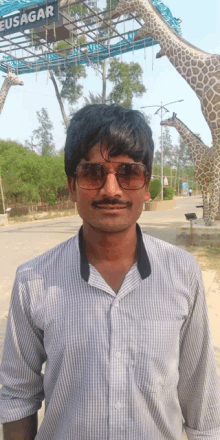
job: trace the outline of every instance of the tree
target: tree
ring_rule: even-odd
[[[109,10],[110,12],[118,6],[118,0],[107,0],[106,7],[106,13],[104,14],[104,18],[108,20],[108,22],[111,27],[109,28],[99,29],[98,37],[98,41],[101,37],[106,39],[102,42],[105,44],[110,45],[110,40],[113,34],[114,34],[114,30],[116,26],[113,21],[109,19]],[[95,66],[94,64],[92,65],[93,69],[97,70],[101,73],[102,81],[102,102],[104,105],[107,101],[107,79],[108,63],[108,59],[106,58],[105,60],[100,62]]]
[[[54,71],[55,75],[60,83],[62,88],[60,93],[58,95],[56,86],[54,80],[53,82],[55,89],[57,98],[60,106],[64,121],[65,125],[67,125],[67,123],[62,110],[62,99],[67,100],[68,104],[69,104],[71,109],[78,100],[82,95],[83,87],[79,82],[81,78],[85,78],[87,76],[85,66],[81,65],[78,65],[65,68],[67,67],[60,68]],[[87,41],[85,36],[81,36],[79,37],[73,37],[68,39],[64,41],[60,41],[54,45],[54,51],[64,56],[69,54],[73,50],[73,46],[78,48]],[[70,7],[68,11],[71,17],[75,20],[83,19],[87,14],[87,8],[81,3],[79,3]]]
[[[81,65],[64,68],[59,68],[53,72],[58,79],[61,85],[61,90],[60,92],[52,70],[49,70],[50,78],[53,84],[62,115],[65,128],[67,129],[69,122],[64,108],[63,99],[69,103],[71,108],[81,96],[83,87],[79,83],[80,78],[86,78],[86,71],[84,66]],[[54,52],[63,56],[68,55],[72,51],[73,47],[85,43],[85,37],[83,36],[78,38],[74,37],[68,39],[51,45]],[[74,20],[85,17],[87,13],[86,7],[81,3],[75,5],[75,0],[60,0],[60,7],[68,6],[68,12]],[[41,44],[38,37],[35,33],[35,29],[31,29],[32,39],[32,47],[37,52]]]
[[[190,167],[193,166],[193,163],[190,157],[189,151],[186,144],[180,136],[178,139],[178,144],[176,147],[176,159],[179,164],[180,168]]]
[[[146,90],[144,86],[141,82],[142,73],[143,73],[141,66],[137,63],[121,63],[115,59],[110,61],[110,69],[108,73],[109,60],[107,59],[95,64],[90,63],[89,66],[101,75],[102,83],[102,95],[97,94],[95,98],[93,94],[86,98],[86,103],[104,103],[109,102],[121,105],[131,109],[132,106],[132,100],[134,96],[140,97]],[[86,70],[84,66],[80,65],[64,69],[60,69],[54,72],[62,86],[60,97],[69,102],[70,106],[76,103],[78,99],[82,96],[82,87],[79,82],[80,78],[86,77]],[[107,0],[106,9],[103,16],[107,19],[112,28],[100,28],[96,34],[97,43],[102,38],[103,44],[110,45],[110,39],[114,32],[115,23],[109,19],[109,10],[115,9],[118,4],[118,0]],[[61,54],[68,54],[72,49],[71,45],[74,43],[75,47],[79,47],[86,43],[86,38],[83,36],[56,43],[55,50]],[[82,20],[82,24],[84,20],[88,15],[88,12],[85,6],[82,4],[77,4],[70,8],[70,15],[76,20]],[[113,83],[113,89],[111,94],[107,98],[107,79]],[[85,23],[86,27],[90,28],[90,21],[86,18]],[[114,73],[114,67],[119,70]],[[94,8],[99,12],[101,10]],[[107,74],[109,73],[111,77]]]
[[[26,141],[26,145],[27,145],[33,149],[37,150],[40,155],[44,157],[45,156],[51,156],[55,154],[55,147],[53,139],[53,133],[52,135],[53,126],[52,122],[51,122],[47,111],[44,107],[39,111],[37,111],[37,115],[38,121],[40,125],[37,129],[33,131],[33,134],[31,139],[31,143],[28,141]],[[34,139],[36,143],[34,145]]]
[[[64,167],[63,156],[40,156],[27,148],[15,142],[9,141],[0,141],[0,170],[2,170],[2,181],[5,195],[9,203],[12,199],[34,202],[40,200],[45,203],[54,204],[57,198],[59,192],[68,187],[67,186],[66,177]]]
[[[119,62],[117,58],[115,58],[110,60],[110,68],[108,73],[108,77],[109,81],[113,83],[113,89],[109,96],[110,102],[119,105],[123,106],[127,108],[132,108],[132,101],[134,96],[141,97],[146,91],[146,87],[141,83],[143,71],[139,63],[130,62],[132,63]]]
[[[84,99],[85,103],[85,105],[92,104],[101,104],[103,102],[102,97],[100,94],[95,95],[91,92],[89,92],[89,97],[85,97]]]
[[[72,66],[65,69],[65,68],[55,71],[55,74],[62,87],[60,94],[61,98],[67,101],[71,109],[73,106],[83,94],[83,86],[79,82],[80,79],[86,77],[86,71],[85,66],[79,65],[77,66]]]
[[[154,154],[154,164],[161,164],[161,152],[160,150],[156,150]]]
[[[62,98],[58,88],[57,83],[52,70],[49,70],[50,78],[51,79],[54,86],[55,91],[56,95],[60,108],[63,118],[63,119],[66,129],[68,128],[69,123],[64,107],[62,100]]]
[[[169,128],[166,125],[163,129],[163,161],[164,165],[173,166],[175,165],[176,156],[175,151],[175,149],[172,143],[172,137],[171,137]],[[160,147],[161,149],[161,137],[159,137],[159,141]],[[161,153],[160,151],[160,155],[161,157]]]
[[[7,198],[24,198],[27,200],[37,200],[39,197],[37,181],[39,181],[39,175],[40,167],[39,163],[40,157],[32,151],[18,143],[11,141],[0,141],[0,166],[2,173],[4,191]]]

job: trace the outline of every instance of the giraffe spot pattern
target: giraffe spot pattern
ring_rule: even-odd
[[[203,89],[203,83],[201,82],[197,82],[197,86],[199,89]]]
[[[209,223],[212,224],[214,219],[214,214],[216,211],[216,202],[219,198],[220,194],[219,190],[220,186],[220,175],[218,166],[220,166],[220,112],[219,108],[220,98],[220,56],[206,53],[194,48],[179,36],[174,33],[158,13],[149,0],[119,0],[119,5],[115,10],[121,13],[136,11],[142,15],[146,24],[143,31],[142,38],[145,36],[145,32],[152,36],[160,45],[163,53],[167,55],[173,65],[192,88],[200,99],[203,113],[211,129],[212,133],[214,149],[213,151],[209,150],[209,156],[213,157],[214,151],[216,152],[215,161],[215,170],[212,174],[216,176],[216,180],[214,180],[210,201],[209,215],[205,215],[209,219]],[[204,164],[210,163],[204,154],[200,155],[200,162],[198,151],[196,157],[197,166],[199,170],[198,177],[203,167],[203,178],[206,173],[207,168]],[[193,148],[199,148],[196,142]],[[201,186],[203,181],[202,177],[200,185]],[[204,187],[205,192],[207,188]]]

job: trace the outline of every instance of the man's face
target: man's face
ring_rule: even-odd
[[[143,188],[136,190],[127,190],[120,187],[117,180],[116,175],[111,173],[117,172],[118,162],[129,163],[136,163],[133,159],[126,155],[122,155],[108,158],[107,150],[103,148],[101,153],[99,143],[90,150],[89,160],[82,159],[79,164],[83,164],[88,162],[93,163],[102,163],[108,172],[105,184],[101,189],[89,190],[80,188],[73,178],[68,178],[68,183],[70,195],[70,199],[77,204],[78,213],[85,223],[101,231],[111,233],[124,231],[131,227],[137,220],[140,216],[143,208],[144,201],[148,201],[150,197],[149,188],[149,182]],[[112,200],[118,203],[112,206]]]

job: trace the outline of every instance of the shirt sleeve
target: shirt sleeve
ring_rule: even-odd
[[[189,440],[220,440],[220,393],[214,356],[214,349],[209,324],[208,313],[204,288],[201,271],[196,262],[196,268],[190,268],[189,279],[190,289],[192,293],[192,301],[189,315],[182,328],[180,338],[180,351],[179,374],[178,394],[184,420],[184,426]]]
[[[3,351],[2,361],[0,371],[0,382],[2,385],[0,392],[0,422],[5,423],[18,420],[33,414],[41,408],[44,397],[42,366],[46,359],[46,354],[43,343],[43,331],[35,326],[31,314],[31,307],[30,294],[28,284],[23,277],[19,277],[18,270],[17,272],[12,292]]]

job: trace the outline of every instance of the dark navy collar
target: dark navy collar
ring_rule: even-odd
[[[151,275],[151,268],[149,259],[144,245],[141,231],[140,227],[137,223],[136,225],[137,237],[137,258],[138,256],[137,266],[142,279],[144,280],[146,278]],[[85,243],[83,239],[83,227],[82,225],[79,231],[79,238],[80,260],[80,270],[82,278],[88,283],[90,272],[88,258],[87,259],[86,252]]]

